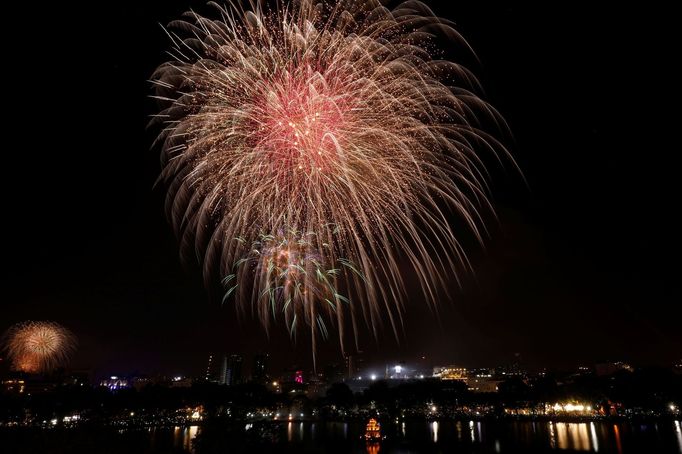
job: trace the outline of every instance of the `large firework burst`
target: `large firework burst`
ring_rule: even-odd
[[[163,179],[169,187],[166,208],[185,251],[197,253],[209,280],[216,270],[228,280],[229,294],[249,276],[239,265],[256,260],[250,276],[261,293],[241,292],[255,297],[238,299],[265,306],[257,311],[267,326],[271,307],[304,313],[314,332],[321,306],[333,310],[323,312],[338,324],[342,346],[344,313],[350,313],[355,331],[355,315],[362,314],[375,333],[380,321],[386,316],[397,332],[405,291],[398,264],[409,264],[428,300],[434,302],[437,287],[466,261],[451,222],[452,214],[458,214],[480,240],[482,224],[478,209],[490,207],[485,192],[485,170],[478,152],[505,153],[494,139],[478,127],[480,118],[499,121],[498,113],[476,95],[477,81],[462,65],[432,58],[435,36],[460,39],[450,22],[436,17],[424,4],[410,0],[389,11],[376,0],[317,3],[312,0],[298,0],[287,6],[266,7],[263,2],[253,1],[249,8],[216,5],[217,20],[193,13],[169,25],[173,60],[160,66],[153,76],[157,98],[166,105],[156,119],[165,125],[158,139],[162,145]],[[352,303],[333,297],[344,286]],[[278,298],[262,298],[262,292],[274,289],[279,289]],[[255,245],[245,257],[243,244]]]
[[[75,338],[69,330],[54,322],[38,321],[30,321],[14,325],[4,335],[4,347],[12,364],[12,368],[19,371],[30,373],[47,372],[64,365],[75,348]]]

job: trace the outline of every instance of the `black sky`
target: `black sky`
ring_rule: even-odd
[[[432,363],[453,362],[474,366],[506,362],[518,351],[529,366],[563,367],[608,359],[667,364],[682,356],[680,275],[679,166],[679,76],[673,69],[679,55],[670,12],[627,7],[610,8],[578,2],[548,2],[539,9],[520,2],[429,1],[437,14],[452,19],[477,53],[480,63],[471,67],[483,82],[487,98],[508,121],[515,140],[506,142],[526,176],[528,187],[511,169],[494,171],[493,194],[500,221],[492,221],[485,251],[472,245],[468,250],[477,275],[465,277],[452,302],[442,302],[440,317],[434,317],[417,297],[408,302],[404,335],[398,345],[388,328],[376,342],[363,337],[363,348],[369,363],[427,356]],[[291,344],[281,332],[268,342],[258,324],[249,318],[238,323],[234,310],[207,299],[196,265],[182,268],[171,229],[163,216],[163,188],[153,188],[159,169],[159,150],[150,150],[154,132],[144,129],[154,108],[148,77],[165,56],[168,41],[160,27],[191,6],[201,10],[203,2],[154,0],[145,2],[93,2],[86,8],[63,1],[7,11],[3,56],[5,136],[2,183],[4,239],[0,331],[24,319],[51,319],[72,328],[81,341],[73,366],[91,368],[98,374],[139,371],[196,373],[203,367],[208,351],[217,349],[250,355],[261,350],[272,353],[275,365],[309,364],[309,343]],[[340,359],[335,343],[322,349],[322,362]]]

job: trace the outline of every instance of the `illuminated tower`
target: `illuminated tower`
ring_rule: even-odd
[[[234,354],[230,356],[228,360],[226,357],[226,378],[225,383],[230,386],[236,385],[242,383],[242,367],[243,359],[241,355]]]

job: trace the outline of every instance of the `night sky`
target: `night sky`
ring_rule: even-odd
[[[453,286],[452,302],[442,300],[437,318],[416,295],[407,304],[404,332],[398,344],[387,325],[377,341],[361,335],[363,354],[371,365],[426,356],[428,364],[494,365],[511,361],[517,352],[528,367],[567,367],[607,360],[668,364],[682,356],[679,201],[678,196],[679,113],[679,79],[671,68],[676,62],[671,12],[626,7],[597,9],[588,2],[548,2],[539,11],[521,2],[428,1],[437,14],[454,20],[480,60],[467,62],[484,84],[486,97],[508,120],[514,139],[504,139],[522,170],[528,184],[509,166],[493,169],[492,194],[499,220],[489,219],[489,237],[483,250],[462,233],[476,275],[463,275],[461,290]],[[25,319],[58,321],[75,332],[80,344],[71,366],[90,369],[97,375],[113,373],[199,373],[211,349],[244,354],[248,364],[254,352],[269,351],[275,368],[294,363],[310,368],[310,346],[306,338],[293,345],[280,327],[269,342],[255,319],[238,320],[233,307],[208,298],[196,264],[181,265],[177,244],[163,213],[164,188],[154,186],[159,170],[159,150],[150,148],[156,131],[145,129],[155,108],[148,79],[169,45],[161,26],[190,7],[203,10],[203,2],[157,0],[133,2],[91,2],[86,9],[66,1],[4,12],[12,26],[3,30],[5,145],[3,149],[3,262],[0,331]],[[341,360],[337,345],[332,341],[320,350],[321,363]]]

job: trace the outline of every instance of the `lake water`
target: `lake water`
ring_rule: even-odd
[[[39,431],[28,434],[6,430],[0,433],[0,444],[13,449],[8,452],[95,453],[163,453],[204,454],[242,452],[263,453],[271,452],[302,453],[315,453],[319,452],[381,454],[400,453],[472,453],[561,452],[598,453],[682,453],[682,421],[663,421],[642,423],[597,421],[593,422],[469,421],[427,421],[383,422],[382,431],[388,438],[380,444],[368,444],[360,439],[365,427],[361,422],[291,422],[224,426],[151,428],[142,430],[96,431],[78,428],[59,431]]]
[[[679,420],[641,423],[581,422],[576,423],[512,421],[497,422],[485,421],[408,421],[395,423],[384,423],[382,428],[388,439],[379,445],[368,445],[360,440],[365,426],[359,422],[339,423],[290,422],[273,425],[245,424],[243,428],[246,439],[234,440],[244,446],[254,446],[254,452],[274,448],[292,452],[311,451],[324,447],[325,451],[377,454],[382,453],[433,452],[524,452],[567,451],[595,453],[666,452],[682,453],[682,424]],[[186,428],[157,429],[150,432],[150,439],[167,446],[172,436],[173,446],[194,454],[201,454],[202,447],[212,452],[219,449],[222,441],[230,442],[233,436],[215,443],[215,429],[207,429],[202,435],[202,428],[194,426]],[[199,443],[193,443],[199,434]]]

